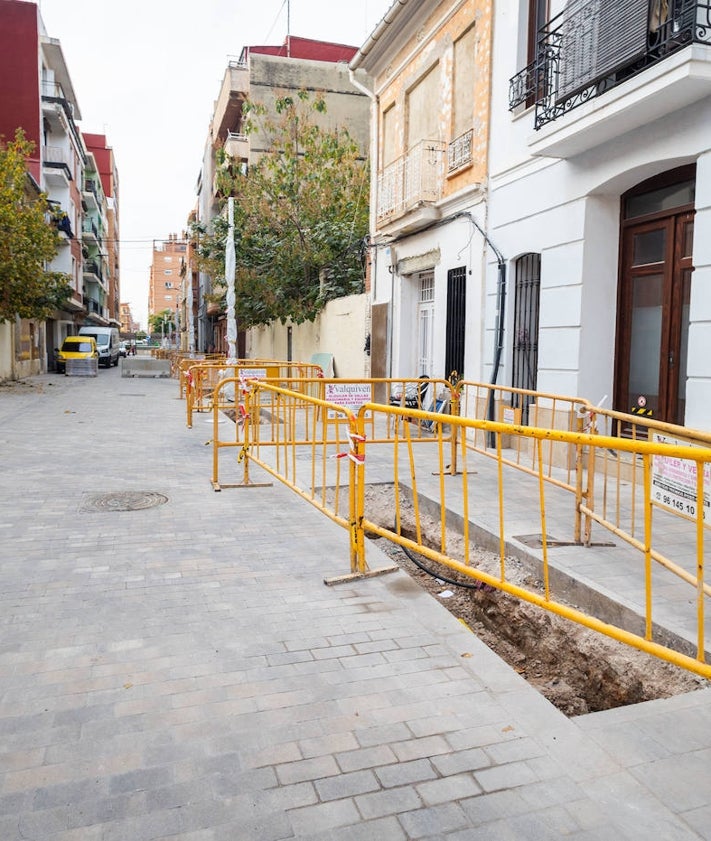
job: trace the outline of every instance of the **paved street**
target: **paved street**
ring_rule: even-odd
[[[48,375],[0,389],[0,841],[274,841],[291,838],[345,841],[450,841],[711,839],[711,695],[708,690],[574,719],[567,719],[402,572],[337,587],[324,587],[323,578],[348,572],[348,534],[282,485],[212,491],[209,417],[199,415],[189,431],[175,379],[122,379],[117,368],[87,379]],[[111,499],[132,500],[135,510],[112,510]],[[376,542],[367,549],[370,566],[380,566]]]

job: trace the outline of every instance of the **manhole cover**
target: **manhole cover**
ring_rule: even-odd
[[[126,491],[87,496],[84,500],[80,509],[84,512],[107,511],[132,511],[151,508],[168,502],[168,497],[160,493],[149,491]]]

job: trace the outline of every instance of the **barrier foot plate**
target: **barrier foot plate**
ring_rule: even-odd
[[[211,483],[215,492],[219,492],[225,488],[234,488],[257,487],[272,487],[274,483],[270,482],[260,483],[250,482],[252,481],[232,484],[222,484],[211,480]]]
[[[400,567],[396,565],[383,567],[361,573],[361,572],[352,573],[347,575],[333,577],[324,579],[324,585],[331,586],[367,578],[379,576],[400,570]]]

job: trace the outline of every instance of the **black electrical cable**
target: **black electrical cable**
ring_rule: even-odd
[[[454,580],[442,575],[438,572],[432,570],[425,565],[416,554],[400,543],[400,547],[411,561],[421,570],[436,579],[450,585],[467,589],[479,590],[490,587],[481,581],[475,581],[471,583],[466,583]]]

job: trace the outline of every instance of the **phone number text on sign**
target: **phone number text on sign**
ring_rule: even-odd
[[[652,484],[651,493],[653,502],[688,517],[695,517],[697,512],[697,467],[696,462],[671,456],[654,455],[652,461]],[[711,464],[707,463],[702,466],[704,471],[703,484],[703,517],[706,521],[710,507],[711,493]],[[686,443],[673,438],[655,433],[653,439],[655,443],[678,445],[685,445]]]

